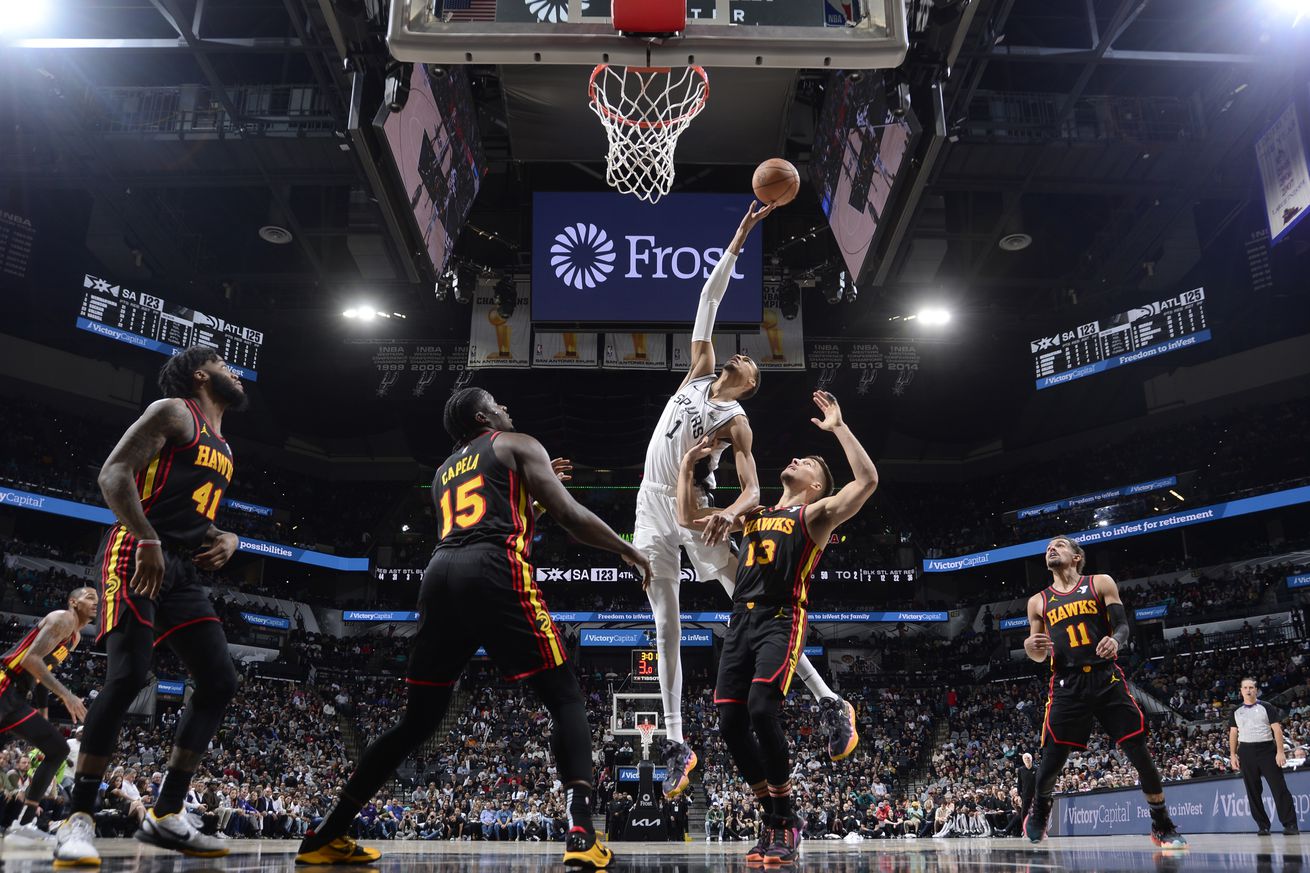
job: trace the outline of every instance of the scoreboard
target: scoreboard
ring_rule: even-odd
[[[633,649],[631,653],[632,660],[631,679],[634,684],[643,685],[658,683],[658,651],[654,649]]]
[[[1036,386],[1039,390],[1114,368],[1208,341],[1211,337],[1205,310],[1205,288],[1197,288],[1167,299],[1149,303],[1115,315],[1105,324],[1095,321],[1030,342],[1036,378]]]
[[[260,353],[264,338],[261,331],[233,324],[219,317],[167,302],[159,297],[112,284],[107,280],[87,274],[83,281],[84,293],[76,323],[78,328],[104,337],[171,356],[195,344],[213,348],[243,380],[256,381]]]

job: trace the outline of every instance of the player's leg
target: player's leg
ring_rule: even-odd
[[[763,863],[765,853],[772,844],[776,820],[773,801],[770,797],[764,763],[764,756],[752,727],[748,704],[751,682],[755,672],[754,655],[749,644],[748,612],[743,609],[734,609],[720,657],[713,699],[718,709],[720,734],[742,778],[761,805],[763,815],[759,838],[747,854],[747,863]]]
[[[656,630],[656,646],[658,653],[658,675],[667,737],[671,743],[685,744],[681,715],[682,686],[679,603],[680,569],[679,545],[681,538],[673,511],[673,500],[648,488],[638,492],[634,539],[634,546],[645,554],[653,567],[647,590]]]
[[[1181,848],[1187,845],[1186,841],[1179,833],[1169,814],[1165,800],[1162,778],[1149,753],[1145,717],[1128,688],[1126,677],[1116,665],[1107,670],[1089,675],[1100,677],[1101,687],[1097,696],[1096,716],[1109,735],[1115,738],[1121,750],[1138,772],[1140,786],[1149,805],[1152,824],[1152,841],[1165,848]]]
[[[1077,673],[1061,679],[1057,688],[1055,677],[1052,678],[1042,731],[1042,755],[1037,769],[1035,797],[1031,808],[1023,823],[1024,835],[1033,843],[1039,842],[1045,838],[1053,801],[1052,797],[1057,780],[1071,752],[1075,749],[1085,749],[1093,724],[1092,707],[1094,700],[1091,688],[1082,678],[1087,674]]]
[[[804,611],[790,607],[781,608],[760,606],[750,611],[751,645],[755,658],[755,669],[747,699],[747,705],[752,727],[760,749],[776,822],[772,845],[766,850],[764,860],[767,865],[792,863],[798,854],[801,835],[799,819],[792,804],[789,753],[786,735],[782,727],[780,711],[791,685],[804,643],[807,628]]]
[[[15,796],[21,807],[5,834],[6,845],[17,847],[22,844],[33,845],[45,845],[53,841],[53,836],[37,828],[36,821],[40,812],[40,804],[58,770],[64,763],[69,753],[69,745],[62,735],[44,718],[29,706],[27,714],[12,710],[4,717],[13,727],[0,729],[0,743],[17,736],[42,752],[44,758],[32,774],[27,789]]]

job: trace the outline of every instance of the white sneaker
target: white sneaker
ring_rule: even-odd
[[[221,857],[230,854],[230,849],[223,842],[201,833],[192,822],[189,816],[181,814],[170,814],[157,818],[153,809],[148,812],[135,836],[136,840],[197,857]]]
[[[5,845],[10,848],[53,847],[55,842],[54,835],[40,829],[35,821],[21,826],[16,819],[4,833]]]
[[[60,868],[86,866],[99,867],[100,857],[94,845],[95,825],[91,816],[85,813],[75,813],[62,823],[55,835],[54,866]]]

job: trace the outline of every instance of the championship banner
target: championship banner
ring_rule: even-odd
[[[1166,783],[1166,799],[1171,817],[1182,833],[1232,833],[1253,834],[1256,826],[1251,816],[1248,795],[1240,775]],[[1131,788],[1056,796],[1049,827],[1049,836],[1107,836],[1149,833],[1151,826],[1150,809],[1140,789]],[[1284,772],[1287,787],[1292,796],[1298,823],[1303,829],[1310,824],[1310,772]],[[1271,791],[1265,790],[1262,799],[1268,816],[1276,825],[1278,820]],[[1253,857],[1250,870],[1257,868]]]
[[[691,361],[691,333],[678,333],[672,335],[672,350],[671,365],[673,370],[680,372],[688,369]],[[716,333],[712,340],[716,361],[716,367],[721,368],[726,361],[737,353],[737,335],[732,333],[724,334]]]
[[[783,317],[780,305],[781,289],[766,287],[763,293],[763,320],[759,334],[738,334],[739,353],[747,355],[757,362],[762,370],[805,370],[803,324],[799,307],[796,318],[788,320]]]
[[[1257,161],[1263,184],[1267,217],[1271,236],[1271,245],[1275,244],[1302,219],[1310,208],[1310,171],[1307,167],[1306,149],[1295,103],[1289,105],[1272,127],[1255,144]]]
[[[667,349],[669,335],[662,333],[622,333],[615,332],[605,334],[605,347],[602,368],[609,369],[669,370],[669,365]]]
[[[597,352],[599,337],[597,333],[534,331],[533,356],[532,367],[537,368],[595,368],[598,364]]]
[[[512,316],[507,319],[499,313],[492,289],[479,287],[472,308],[468,364],[469,369],[494,368],[528,368],[530,364],[531,339],[529,305],[527,285],[516,283],[516,306]]]

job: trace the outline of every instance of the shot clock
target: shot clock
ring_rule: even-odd
[[[633,649],[631,653],[632,659],[631,676],[633,684],[658,684],[658,652],[654,649]]]

